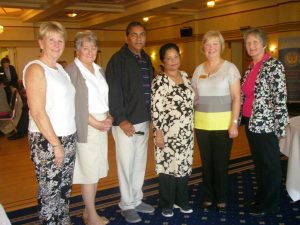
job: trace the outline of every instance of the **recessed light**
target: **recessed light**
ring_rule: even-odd
[[[74,13],[67,13],[67,16],[73,18],[77,16],[77,13],[73,12]]]
[[[214,7],[215,5],[215,1],[207,1],[207,7]]]

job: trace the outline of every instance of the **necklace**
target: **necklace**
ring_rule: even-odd
[[[175,74],[177,75],[173,75],[167,74],[168,78],[169,76],[171,80],[176,84],[181,84],[182,83],[182,79],[180,73],[178,72]]]
[[[220,61],[215,64],[211,65],[213,64],[209,64],[208,60],[205,64],[205,69],[208,77],[213,74],[217,72],[223,63],[224,61],[222,58]]]

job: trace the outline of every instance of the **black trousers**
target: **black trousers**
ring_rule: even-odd
[[[279,143],[278,139],[274,133],[255,133],[250,131],[248,126],[249,120],[244,117],[245,124],[245,128],[246,134],[252,155],[254,163],[257,182],[257,187],[258,187],[255,198],[259,205],[260,210],[271,213],[278,211],[279,206],[280,202],[280,189],[281,185],[282,173],[280,161],[280,152]]]
[[[159,176],[159,207],[163,209],[172,209],[174,204],[175,204],[181,207],[187,206],[189,204],[188,189],[188,183],[189,177],[188,175],[183,177],[175,177],[171,175],[160,173]]]
[[[219,203],[224,203],[227,201],[228,187],[228,164],[230,156],[232,144],[232,139],[230,138],[227,130],[211,131],[196,129],[196,135],[201,157],[203,174],[204,194],[204,201],[214,202]]]

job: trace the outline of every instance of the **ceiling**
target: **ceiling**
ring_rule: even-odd
[[[38,23],[42,21],[55,20],[63,23],[67,26],[82,28],[101,29],[126,23],[133,20],[140,20],[147,15],[150,19],[149,24],[169,19],[176,20],[182,18],[194,18],[201,13],[211,10],[242,3],[251,2],[250,0],[215,0],[216,4],[214,8],[207,8],[206,4],[206,0],[0,0],[0,19],[3,18],[15,19],[24,23]],[[76,12],[77,16],[73,18],[68,17],[66,14]]]

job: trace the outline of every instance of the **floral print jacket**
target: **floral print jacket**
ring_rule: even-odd
[[[274,132],[277,137],[285,136],[285,128],[288,123],[288,113],[286,105],[287,96],[286,89],[285,73],[284,68],[281,62],[274,58],[270,57],[269,59],[265,61],[261,67],[256,79],[254,90],[254,99],[252,107],[252,112],[251,116],[249,120],[249,130],[255,133],[267,133]],[[251,70],[250,66],[245,73],[242,79],[242,85],[244,84]],[[245,98],[244,94],[241,92],[241,108],[242,110]]]

